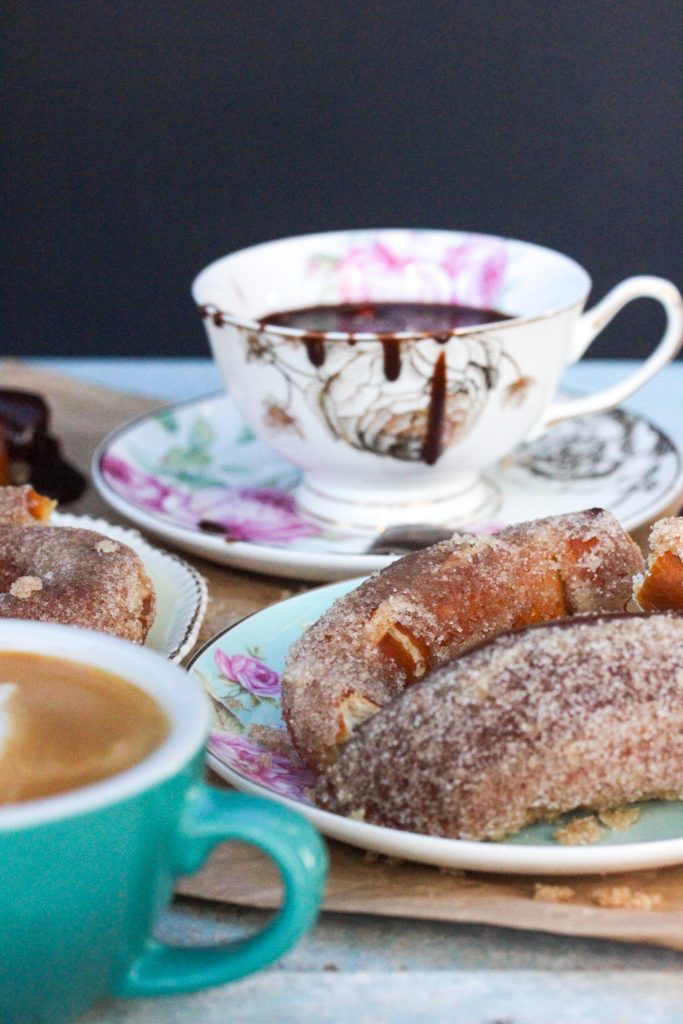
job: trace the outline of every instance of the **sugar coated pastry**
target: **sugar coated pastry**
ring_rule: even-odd
[[[155,602],[153,587],[136,552],[125,545],[90,530],[51,526],[10,524],[0,526],[0,617],[62,623],[109,633],[137,643],[143,642],[153,621]]]
[[[672,609],[683,609],[683,517],[670,517],[657,521],[652,528],[649,540],[650,551],[646,573],[635,581],[634,597],[641,610],[652,611]]]
[[[28,524],[45,523],[49,520],[56,504],[54,500],[37,493],[29,484],[20,486],[0,486],[0,525],[11,524]]]
[[[683,613],[596,616],[540,625],[501,636],[457,659],[405,693],[360,727],[319,781],[315,800],[325,809],[384,826],[452,838],[497,840],[535,821],[578,808],[602,810],[637,800],[680,797],[683,793]]]
[[[594,509],[512,526],[492,536],[459,536],[399,559],[336,602],[290,649],[282,679],[283,714],[295,746],[305,761],[316,770],[333,761],[355,727],[378,711],[417,679],[476,644],[512,628],[581,613],[624,610],[632,595],[632,575],[644,571],[641,553],[610,512]]]

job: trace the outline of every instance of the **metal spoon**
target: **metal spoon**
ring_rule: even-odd
[[[420,523],[416,524],[401,524],[384,530],[367,548],[367,552],[373,554],[406,554],[435,544],[451,538],[456,531],[452,528],[445,528]]]

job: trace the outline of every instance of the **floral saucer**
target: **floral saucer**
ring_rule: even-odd
[[[220,394],[178,405],[140,417],[107,436],[93,456],[92,475],[99,492],[118,512],[167,542],[221,564],[309,580],[332,580],[375,571],[396,556],[370,552],[374,537],[345,530],[343,526],[323,526],[298,512],[293,494],[300,473],[252,436],[228,396]],[[611,510],[629,531],[655,518],[674,501],[683,483],[683,464],[679,450],[660,429],[635,413],[619,409],[559,423],[537,440],[522,447],[486,474],[498,500],[493,518],[459,526],[474,532],[490,532],[512,522],[598,506]]]
[[[102,519],[55,512],[51,518],[52,525],[93,530],[129,546],[138,554],[154,587],[156,599],[155,618],[144,645],[179,663],[194,646],[205,614],[208,596],[206,583],[193,567],[179,557],[151,546],[137,531],[114,525]]]
[[[434,837],[375,826],[317,809],[312,802],[315,774],[300,762],[291,745],[281,717],[280,677],[288,647],[340,596],[359,584],[356,579],[321,587],[283,601],[247,618],[214,637],[193,658],[187,669],[203,683],[214,708],[214,726],[209,740],[208,761],[217,773],[240,790],[288,804],[303,813],[327,836],[378,853],[441,866],[471,870],[525,874],[578,874],[635,870],[683,862],[683,802],[652,802],[641,804],[638,821],[625,831],[606,830],[600,842],[590,846],[562,846],[552,838],[559,823],[541,823],[527,828],[503,842],[475,842]]]

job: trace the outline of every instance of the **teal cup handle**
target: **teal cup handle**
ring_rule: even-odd
[[[145,948],[114,988],[114,994],[127,997],[161,995],[192,991],[229,982],[262,968],[287,951],[313,923],[320,906],[327,869],[327,854],[318,833],[304,818],[281,805],[239,793],[221,791],[199,783],[189,790],[180,820],[174,852],[174,868],[179,873],[195,873],[217,843],[231,840],[249,843],[265,852],[277,864],[284,886],[283,905],[266,928],[254,936],[226,944],[206,947],[175,947],[148,940]]]

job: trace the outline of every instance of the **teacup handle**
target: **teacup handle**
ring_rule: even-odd
[[[617,384],[590,395],[553,402],[547,409],[540,426],[535,429],[532,436],[537,436],[545,429],[562,420],[610,409],[619,404],[640,388],[677,355],[683,341],[683,301],[678,290],[670,281],[654,276],[635,276],[625,280],[616,286],[599,302],[580,317],[571,346],[570,364],[579,360],[596,336],[626,304],[636,299],[646,297],[659,301],[664,308],[667,319],[666,329],[658,345],[638,369]]]
[[[175,866],[178,873],[196,872],[217,842],[236,840],[256,845],[274,860],[280,871],[284,886],[283,906],[264,930],[249,938],[209,947],[175,947],[148,940],[146,947],[114,988],[114,994],[127,997],[154,996],[192,991],[226,983],[264,967],[290,948],[313,923],[319,910],[327,868],[327,854],[318,833],[303,817],[278,804],[239,793],[221,791],[202,784],[194,788],[187,798],[177,838]]]

